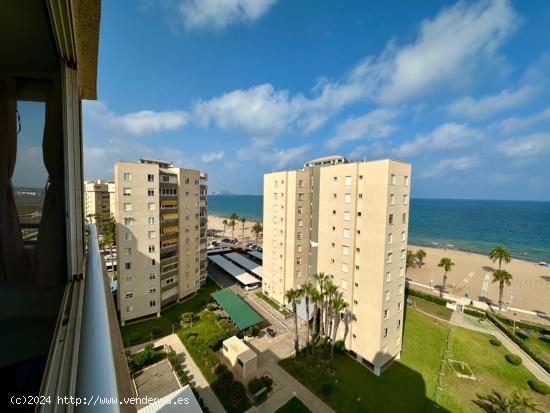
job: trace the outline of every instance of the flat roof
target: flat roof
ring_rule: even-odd
[[[260,280],[249,274],[225,258],[221,255],[207,255],[209,260],[216,264],[233,277],[240,283],[246,286],[260,283]]]
[[[247,328],[258,324],[263,321],[263,318],[248,304],[240,297],[234,293],[231,289],[226,289],[218,291],[211,294],[212,296],[228,315],[241,331]]]
[[[223,256],[228,258],[232,261],[243,267],[259,277],[263,278],[262,266],[253,261],[252,261],[236,252],[231,252]]]
[[[186,385],[142,408],[137,411],[141,413],[155,413],[159,412],[164,413],[177,413],[181,412],[192,413],[202,413],[202,410],[190,386]]]
[[[223,345],[231,349],[232,352],[236,354],[241,361],[246,362],[258,356],[257,355],[256,352],[252,350],[249,346],[237,337],[233,336],[223,341]]]
[[[263,259],[262,253],[256,250],[248,250],[247,253],[248,254],[252,256],[261,260],[263,260]]]

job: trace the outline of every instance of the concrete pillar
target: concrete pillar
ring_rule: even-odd
[[[125,321],[121,321],[121,326],[125,326]]]
[[[399,352],[395,357],[396,360],[399,360],[400,358],[400,356],[401,352]]]
[[[161,314],[159,310],[157,313],[157,318],[160,318]]]
[[[376,376],[380,376],[381,372],[380,367],[376,366],[374,366],[374,373]]]

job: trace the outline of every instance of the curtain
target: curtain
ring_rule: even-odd
[[[11,179],[15,168],[17,149],[17,124],[16,119],[17,101],[15,84],[14,79],[0,78],[0,282],[6,282],[10,284],[22,284],[28,281],[28,260],[23,245],[21,231],[15,203]]]
[[[32,284],[38,288],[49,288],[64,284],[67,280],[67,261],[65,209],[63,125],[62,104],[60,82],[56,80],[46,101],[46,110],[43,143],[42,147],[44,164],[48,174],[48,184],[45,197],[37,242]]]

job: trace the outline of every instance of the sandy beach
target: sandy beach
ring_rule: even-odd
[[[244,237],[243,234],[243,227],[242,222],[236,220],[236,223],[234,231],[234,235],[236,239],[256,242],[256,235],[252,232],[252,228],[256,222],[254,221],[246,221],[244,227]],[[227,237],[232,237],[233,232],[231,227],[227,226],[224,233],[224,227],[223,220],[227,219],[229,222],[229,217],[225,217],[214,215],[208,215],[208,229],[211,230],[220,231],[220,233]],[[260,246],[262,242],[262,234],[257,238]]]
[[[439,249],[409,245],[409,249],[413,251],[422,248],[427,254],[423,268],[413,267],[408,270],[407,277],[417,282],[434,286],[441,285],[444,272],[437,265],[442,257],[449,257],[455,264],[452,270],[448,275],[447,292],[459,296],[467,295],[471,298],[476,300],[484,296],[498,304],[498,283],[492,283],[492,268],[498,268],[498,262],[493,264],[488,257],[483,255],[449,249]],[[514,259],[509,264],[503,263],[502,268],[512,274],[513,278],[511,287],[505,286],[503,300],[508,306],[510,299],[510,292],[513,291],[512,307],[532,311],[540,311],[550,315],[550,268],[544,267],[532,262]]]

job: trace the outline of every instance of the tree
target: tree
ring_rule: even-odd
[[[224,230],[223,231],[225,237],[226,228],[228,224],[228,220],[226,219],[223,220],[224,228]]]
[[[339,293],[333,300],[331,304],[333,317],[334,317],[334,325],[332,333],[331,354],[331,361],[334,356],[334,351],[338,329],[341,318],[341,314],[348,306],[348,305]]]
[[[313,328],[312,337],[313,337],[317,336],[318,332],[317,330],[319,314],[320,310],[320,305],[319,305],[322,301],[322,296],[320,292],[314,287],[310,294],[309,298],[312,303],[314,304],[313,315]]]
[[[236,223],[236,221],[232,219],[232,221],[231,219],[228,225],[231,227],[232,231],[232,238],[234,238],[234,231]]]
[[[348,335],[349,331],[349,325],[352,315],[348,305],[344,312],[344,319],[343,317],[344,325],[344,331],[343,340],[345,346],[346,339]]]
[[[238,219],[238,215],[234,212],[232,213],[231,214],[229,218],[229,220],[237,221]]]
[[[483,410],[489,413],[523,413],[529,411],[542,412],[532,400],[530,397],[525,396],[523,392],[517,391],[510,397],[504,395],[494,390],[490,393],[485,395],[477,394],[477,399],[473,402]]]
[[[325,303],[325,336],[330,339],[333,323],[333,313],[332,302],[337,296],[337,287],[329,277],[325,283],[326,300]]]
[[[303,292],[299,289],[290,289],[286,291],[285,296],[288,302],[292,304],[293,316],[295,332],[294,335],[294,340],[295,356],[298,354],[299,350],[298,322],[297,306],[300,302],[300,299]]]
[[[411,250],[407,250],[406,263],[406,269],[410,269],[409,268],[414,266],[415,260],[415,255]]]
[[[415,254],[416,262],[417,265],[421,268],[424,263],[424,261],[423,261],[427,254],[426,253],[423,249],[418,249]]]
[[[258,244],[258,242],[259,234],[263,232],[263,225],[257,221],[252,228],[252,233],[256,234],[255,235],[256,240],[256,244]]]
[[[498,282],[499,284],[499,310],[502,310],[504,285],[505,283],[508,287],[509,286],[511,285],[512,275],[505,270],[499,270],[501,269],[494,271],[493,276],[492,282]]]
[[[309,309],[310,299],[313,294],[314,296],[315,287],[309,282],[302,285],[301,288],[303,295],[305,299],[306,313],[307,336],[306,347],[309,353],[310,339],[310,313]]]
[[[488,257],[492,260],[493,264],[494,262],[498,261],[499,265],[498,268],[500,271],[502,262],[503,260],[505,263],[509,263],[511,260],[511,255],[509,251],[505,248],[503,246],[497,245],[491,251]]]
[[[329,277],[322,272],[313,274],[313,278],[316,280],[316,284],[319,289],[320,293],[320,305],[319,328],[319,332],[323,337],[324,333],[324,306],[325,298],[324,287],[325,283],[328,278]]]
[[[452,270],[452,268],[455,264],[452,262],[450,258],[444,257],[439,261],[438,267],[439,267],[443,268],[445,272],[444,274],[442,286],[440,292],[440,296],[442,297],[445,291],[447,279],[447,273]]]
[[[242,237],[244,240],[244,233],[246,218],[244,217],[240,218],[239,220],[242,224]]]

